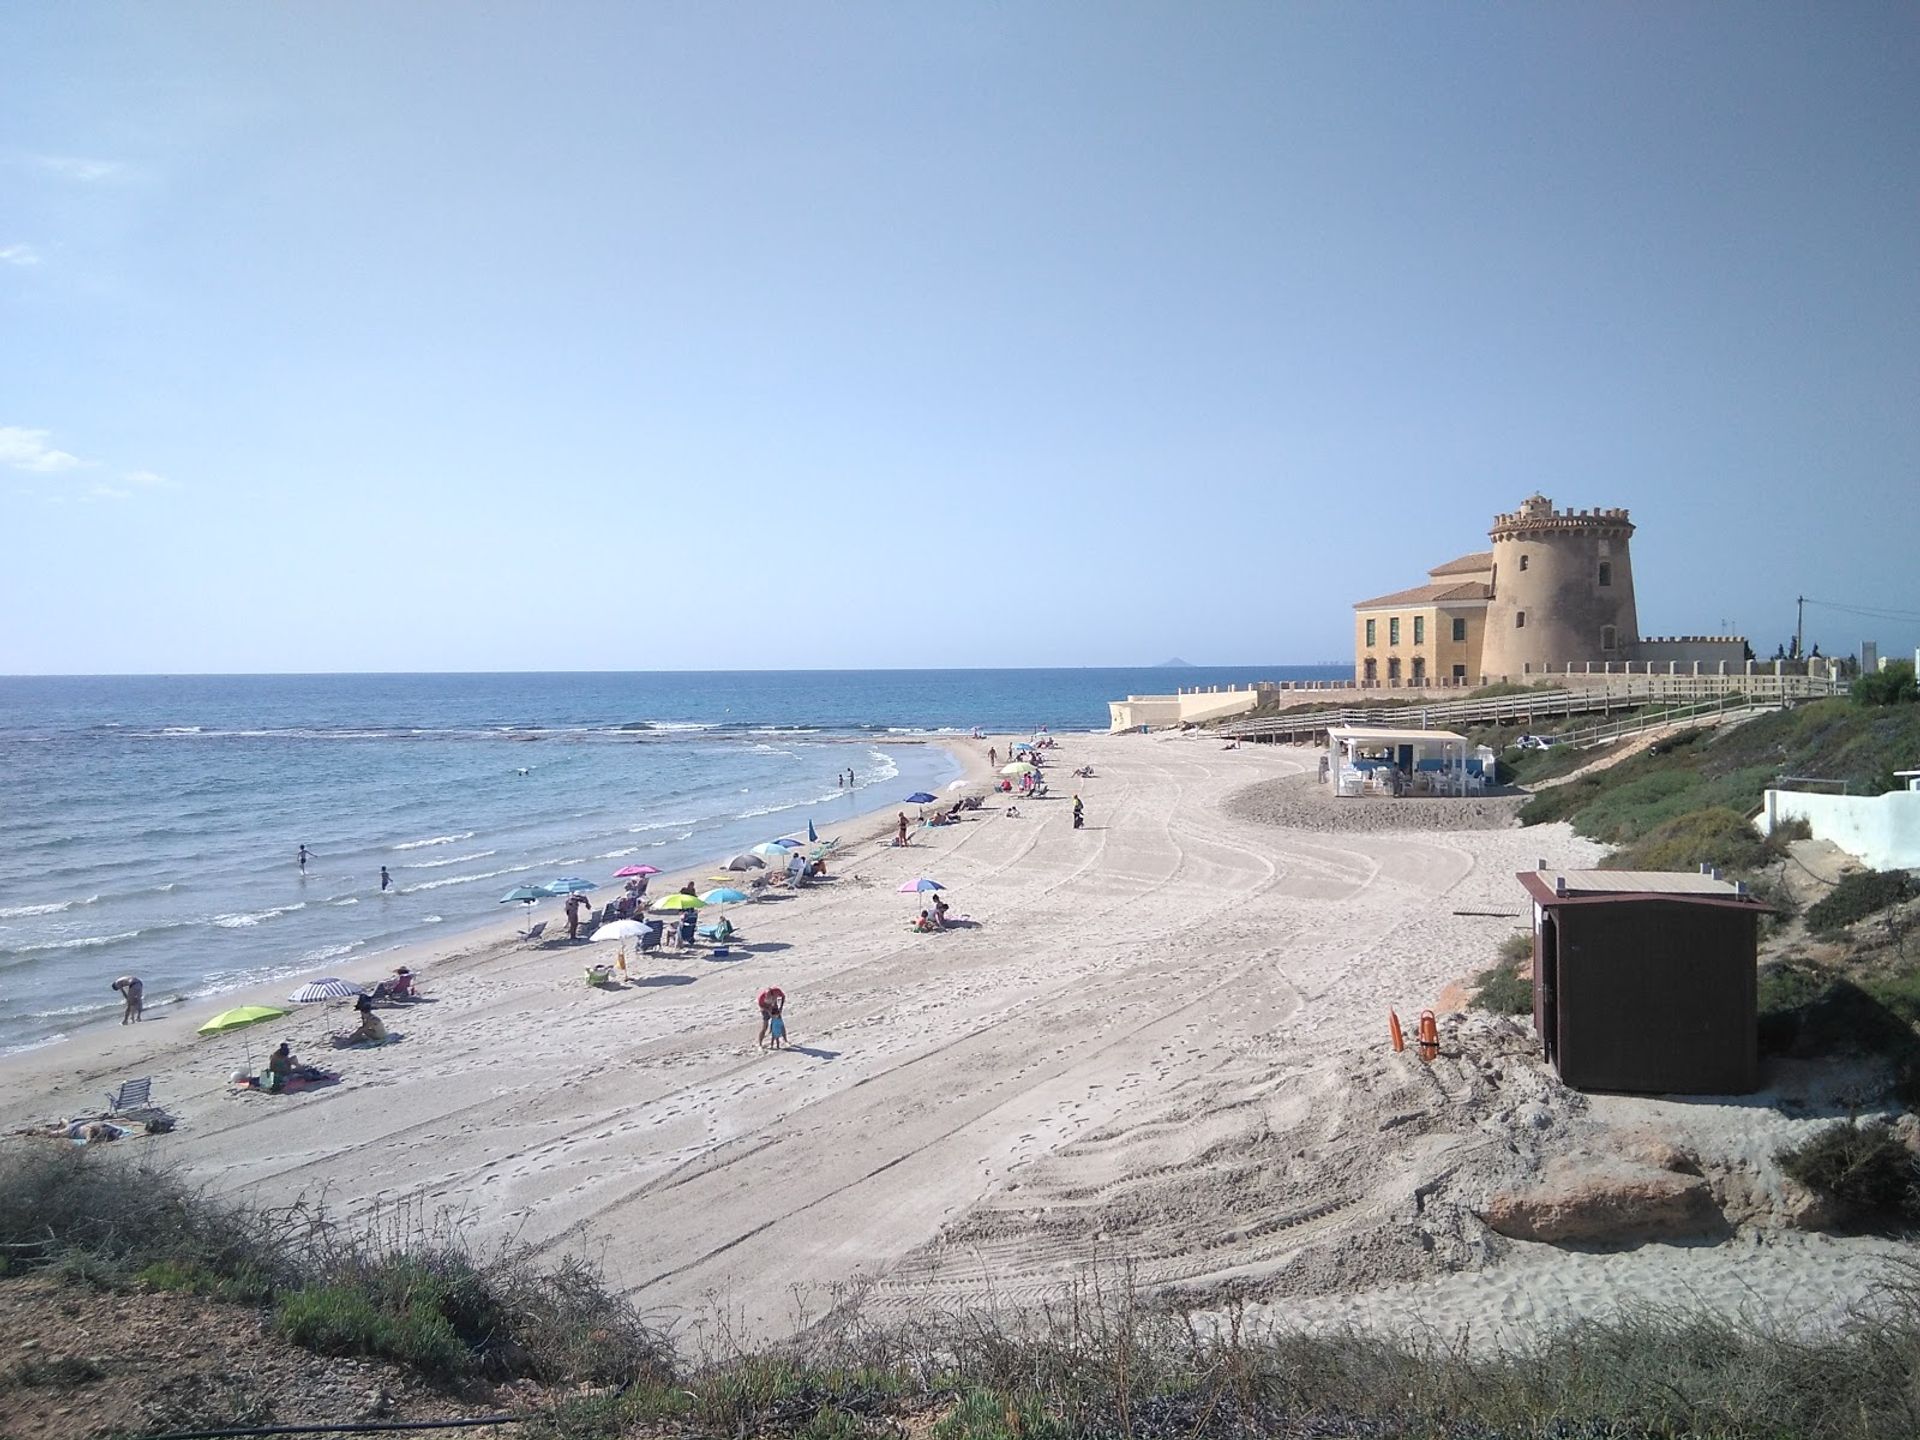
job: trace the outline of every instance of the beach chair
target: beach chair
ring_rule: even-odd
[[[107,1111],[109,1115],[150,1108],[151,1077],[145,1077],[140,1079],[124,1081],[116,1091],[107,1095]]]
[[[549,922],[543,920],[532,926],[527,933],[525,938],[528,943],[532,943],[538,941],[542,938]]]

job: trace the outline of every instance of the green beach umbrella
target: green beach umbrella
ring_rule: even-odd
[[[677,892],[666,897],[651,907],[655,911],[676,911],[695,910],[704,908],[705,902],[696,896]]]
[[[1036,767],[1027,762],[1017,761],[1001,767],[1000,774],[1008,776],[1015,776],[1033,773]]]
[[[198,1034],[221,1034],[242,1028],[264,1020],[285,1017],[289,1012],[276,1006],[248,1005],[226,1010],[199,1027]]]

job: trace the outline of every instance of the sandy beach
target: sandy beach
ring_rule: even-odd
[[[1890,1243],[1811,1236],[1754,1221],[1723,1241],[1590,1254],[1499,1239],[1475,1218],[1487,1195],[1619,1130],[1646,1130],[1750,1171],[1764,1191],[1770,1149],[1833,1110],[1819,1095],[1794,1110],[1578,1095],[1557,1086],[1520,1023],[1443,1016],[1443,1055],[1430,1066],[1386,1046],[1389,1007],[1410,1023],[1527,922],[1517,870],[1590,864],[1600,852],[1562,826],[1516,829],[1494,801],[1455,813],[1349,809],[1339,830],[1320,826],[1304,781],[1316,755],[1189,736],[1072,736],[1054,752],[1050,796],[1002,814],[1003,800],[893,849],[874,825],[847,827],[827,884],[732,910],[741,937],[724,959],[702,949],[637,961],[626,987],[588,988],[581,970],[611,947],[524,941],[506,924],[446,950],[390,957],[422,972],[426,1001],[384,1014],[403,1039],[380,1050],[330,1051],[324,1037],[349,1023],[345,1007],[313,1007],[244,1032],[202,1041],[191,1033],[210,1007],[97,1030],[0,1064],[0,1120],[6,1127],[89,1110],[118,1079],[147,1074],[179,1129],[116,1144],[113,1153],[181,1164],[216,1189],[275,1204],[307,1195],[349,1214],[384,1207],[455,1216],[474,1238],[593,1254],[644,1309],[683,1327],[718,1318],[749,1339],[788,1335],[852,1298],[880,1320],[926,1306],[1017,1305],[1054,1296],[1101,1265],[1203,1307],[1232,1296],[1288,1323],[1454,1326],[1481,1334],[1633,1303],[1694,1303],[1818,1324],[1865,1295]],[[305,1094],[265,1097],[228,1085],[281,1038],[342,1081]],[[963,928],[929,936],[908,928],[920,905],[897,887],[919,875],[939,879]],[[758,1050],[754,994],[771,984],[786,990],[792,1049]],[[996,741],[956,745],[976,782]],[[1069,796],[1086,800],[1087,828],[1072,829]]]

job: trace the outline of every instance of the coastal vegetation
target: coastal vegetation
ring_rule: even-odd
[[[1610,767],[1534,794],[1519,814],[1524,825],[1566,820],[1582,835],[1622,849],[1613,863],[1634,868],[1654,857],[1663,867],[1710,862],[1739,875],[1772,858],[1744,822],[1759,810],[1765,790],[1785,776],[1816,777],[1858,795],[1878,794],[1898,787],[1893,771],[1920,752],[1920,707],[1863,706],[1837,697],[1770,713],[1722,730],[1685,729]],[[1709,820],[1690,819],[1662,833],[1661,827],[1708,812],[1718,812]]]
[[[1499,945],[1497,962],[1473,977],[1474,993],[1472,1003],[1476,1008],[1499,1014],[1514,1015],[1530,1014],[1533,1007],[1533,984],[1531,975],[1532,935],[1522,930],[1507,937]]]
[[[525,1434],[556,1440],[668,1435],[800,1437],[815,1440],[918,1434],[941,1440],[1225,1440],[1251,1436],[1413,1436],[1519,1440],[1550,1436],[1795,1437],[1854,1440],[1920,1429],[1920,1270],[1891,1269],[1879,1308],[1816,1340],[1696,1315],[1646,1313],[1541,1334],[1518,1351],[1494,1354],[1429,1339],[1287,1333],[1257,1325],[1240,1302],[1222,1301],[1209,1313],[1148,1301],[1121,1275],[1093,1276],[1061,1301],[1031,1313],[933,1313],[883,1326],[866,1321],[856,1293],[791,1343],[766,1349],[734,1344],[723,1326],[696,1328],[687,1354],[578,1261],[543,1270],[521,1255],[475,1257],[449,1232],[391,1217],[352,1227],[312,1210],[239,1208],[187,1187],[173,1176],[58,1147],[0,1152],[0,1235],[7,1275],[58,1275],[73,1292],[193,1289],[269,1316],[283,1343],[325,1353],[371,1352],[429,1380],[471,1410],[517,1413]],[[1894,1188],[1886,1147],[1866,1128],[1809,1149],[1804,1172],[1882,1203]],[[45,1357],[0,1379],[0,1387],[58,1382],[67,1398],[113,1383],[113,1365]],[[235,1418],[206,1412],[206,1426]]]

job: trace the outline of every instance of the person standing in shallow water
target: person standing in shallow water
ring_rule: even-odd
[[[297,858],[298,867],[302,875],[306,874],[307,865],[310,855],[309,848],[303,844],[299,846]]]
[[[391,887],[391,879],[388,867],[383,865],[380,869],[380,888],[383,893]]]
[[[115,980],[110,988],[123,994],[124,1004],[122,1024],[141,1021],[143,1011],[143,983],[137,976],[127,975]]]

